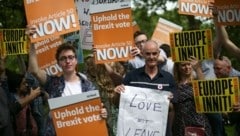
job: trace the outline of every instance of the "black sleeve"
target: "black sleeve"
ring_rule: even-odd
[[[19,113],[22,109],[21,104],[20,105],[19,101],[16,100],[15,102],[10,102],[9,105],[10,113],[13,115],[15,115]]]

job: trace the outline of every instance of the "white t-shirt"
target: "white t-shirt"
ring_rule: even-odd
[[[68,96],[82,93],[81,82],[79,81],[73,82],[69,82],[65,81],[65,85],[64,92],[63,90],[62,96]]]

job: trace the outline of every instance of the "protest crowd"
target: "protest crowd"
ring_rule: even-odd
[[[240,70],[233,68],[230,56],[222,56],[223,50],[231,53],[236,60],[240,59],[240,48],[230,40],[229,35],[225,28],[225,24],[219,24],[219,15],[221,9],[217,8],[219,3],[207,3],[213,24],[215,36],[211,36],[211,30],[194,30],[184,31],[180,30],[169,32],[169,42],[161,43],[153,38],[149,38],[144,30],[133,30],[130,2],[126,0],[112,5],[102,4],[94,0],[90,8],[91,23],[83,22],[79,24],[91,24],[92,37],[93,41],[88,48],[90,53],[84,56],[81,50],[89,30],[84,26],[77,24],[78,14],[73,1],[61,5],[55,12],[51,13],[52,8],[37,14],[35,18],[30,14],[36,10],[38,3],[31,3],[31,1],[24,1],[26,16],[28,24],[25,29],[0,29],[0,136],[63,136],[67,135],[76,136],[199,136],[240,136],[240,95],[239,82]],[[25,59],[21,60],[23,64],[18,72],[9,69],[6,65],[9,55],[26,55]],[[240,10],[239,1],[236,9]],[[78,67],[81,62],[84,67]],[[178,14],[185,14],[181,10]],[[84,7],[78,6],[78,10]],[[49,5],[54,4],[49,1]]]

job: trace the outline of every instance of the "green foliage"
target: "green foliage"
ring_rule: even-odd
[[[0,0],[0,28],[25,28],[26,24],[25,12],[24,11],[23,1],[21,0]]]
[[[0,28],[25,28],[26,26],[26,22],[24,9],[23,2],[22,0],[0,0]],[[15,56],[9,56],[7,57],[6,66],[9,69],[17,72],[21,72],[21,63],[16,60],[18,60],[20,56]]]
[[[155,11],[163,9],[165,11],[167,7],[166,6],[167,1],[175,2],[178,0],[132,0],[135,7],[137,8],[141,8],[145,7],[146,8],[148,12],[155,12]]]
[[[169,1],[178,1],[176,0],[133,0],[133,6],[134,4],[133,13],[133,18],[137,23],[138,24],[140,29],[145,32],[148,36],[149,37],[151,37],[158,21],[159,17],[159,15],[155,11],[162,10],[166,11],[166,2]]]
[[[177,9],[177,8],[174,9],[170,11],[165,11],[164,14],[158,16],[161,17],[174,23],[183,27],[183,30],[189,30],[189,22],[187,18],[187,16],[183,15],[179,15]]]
[[[158,19],[159,18],[157,14],[155,13],[150,16],[149,16],[145,7],[142,7],[142,8],[134,10],[133,13],[134,17],[133,15],[133,18],[137,23],[142,31],[143,31],[149,36],[147,37],[151,37],[152,34],[154,30],[156,23],[157,25]]]
[[[240,26],[227,26],[226,29],[228,33],[230,40],[240,48]],[[240,70],[240,61],[235,57],[230,53],[232,52],[226,52],[226,50],[221,51],[224,52],[221,54],[228,56],[231,60],[232,64],[234,68]]]

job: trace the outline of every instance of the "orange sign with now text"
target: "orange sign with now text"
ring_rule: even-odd
[[[24,0],[24,3],[27,20],[27,24],[29,25],[36,26],[38,32],[31,37],[31,42],[35,42],[40,41],[53,36],[57,36],[68,33],[76,31],[80,29],[79,21],[74,2],[74,0]]]
[[[90,6],[91,13],[91,17],[93,36],[94,48],[96,48],[95,58],[95,62],[98,63],[102,63],[114,61],[125,61],[130,59],[131,58],[130,51],[133,45],[133,31],[132,22],[131,11],[130,2],[122,2],[124,3],[107,4]],[[103,12],[102,9],[107,9]]]

